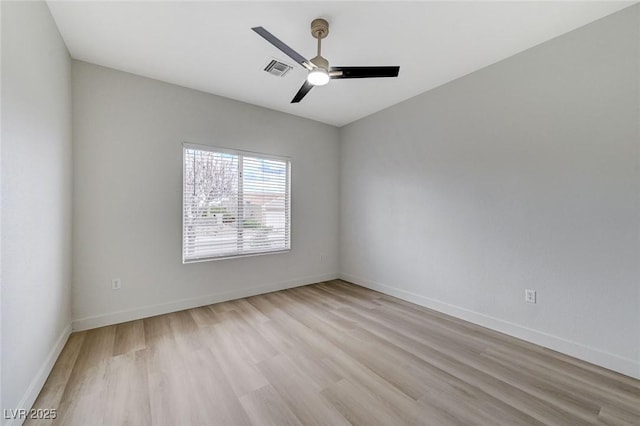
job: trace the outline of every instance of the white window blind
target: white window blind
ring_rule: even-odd
[[[220,258],[286,251],[290,249],[290,161],[285,158],[189,144],[184,144],[183,151],[184,168],[183,181],[183,263]]]

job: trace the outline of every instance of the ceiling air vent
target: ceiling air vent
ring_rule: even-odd
[[[282,62],[275,60],[271,60],[264,69],[267,73],[280,77],[284,77],[292,68],[292,66]]]

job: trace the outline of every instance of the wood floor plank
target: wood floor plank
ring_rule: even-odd
[[[614,405],[604,405],[599,412],[598,424],[611,425],[638,426],[640,423],[640,416],[635,409],[634,412],[629,411]]]
[[[601,404],[614,404],[626,410],[633,412],[640,417],[640,405],[637,404],[638,400],[626,394],[617,392],[611,389],[602,393],[602,388],[597,382],[578,380],[574,376],[565,374],[561,371],[542,367],[535,363],[530,363],[517,357],[507,356],[501,352],[488,348],[481,356],[491,359],[512,370],[516,370],[524,374],[537,377],[553,386],[555,383],[556,391],[560,393],[567,392],[573,395],[579,395],[581,399],[586,401],[593,406],[595,411],[599,411]]]
[[[176,424],[185,419],[189,419],[191,414],[191,398],[188,392],[187,368],[184,364],[184,359],[177,350],[177,344],[170,332],[168,322],[155,320],[149,323],[153,325],[154,335],[153,342],[147,350],[147,360],[146,364],[148,381],[148,396],[151,413],[152,425],[169,425]],[[144,330],[148,329],[146,320]]]
[[[343,424],[470,425],[640,425],[640,381],[494,331],[339,280],[330,281],[72,334],[56,363],[33,408],[58,409],[56,420],[27,420],[26,425],[338,425]]]
[[[43,388],[34,404],[34,407],[45,407],[48,409],[57,409],[61,404],[63,395],[68,384],[70,377],[86,335],[86,333],[74,333],[69,338],[66,344],[56,362]],[[50,425],[56,423],[56,419],[27,419],[23,425]]]
[[[116,326],[114,342],[113,356],[124,354],[146,348],[146,345],[144,335],[144,328],[142,319],[120,324]]]
[[[105,374],[108,363],[112,356],[115,337],[116,326],[108,326],[84,332],[84,338],[58,407],[42,407],[46,408],[58,408],[58,416],[54,424],[67,425],[102,424],[105,416],[105,411],[101,410],[96,411],[93,407],[100,404],[103,399]]]
[[[505,357],[518,365],[522,363],[536,366],[557,377],[565,377],[576,382],[582,387],[588,387],[596,390],[597,394],[613,398],[623,401],[628,406],[635,407],[640,410],[637,402],[640,397],[640,390],[631,385],[626,381],[620,381],[615,377],[611,377],[608,373],[602,374],[598,371],[593,371],[583,368],[579,365],[565,362],[554,357],[548,357],[541,354],[515,349],[505,345],[498,347],[489,347],[486,353],[501,357]]]
[[[348,425],[349,423],[332,404],[328,401],[311,386],[304,372],[299,369],[284,356],[280,355],[261,362],[258,367],[287,404],[290,409],[301,422],[306,425],[323,425],[331,426]]]
[[[352,425],[391,425],[400,423],[401,419],[381,406],[375,397],[368,394],[366,390],[350,382],[349,380],[344,379],[321,391],[322,393],[342,414]]]
[[[227,326],[219,325],[202,331],[203,337],[209,344],[208,346],[214,355],[237,397],[241,397],[246,394],[268,385],[267,381],[257,368],[244,348],[233,334],[233,329]]]
[[[242,396],[240,400],[253,425],[276,426],[302,426],[301,422],[289,408],[285,402],[271,385],[267,385]]]
[[[337,371],[329,366],[326,362],[326,358],[325,351],[335,349],[328,346],[328,342],[322,341],[301,339],[294,333],[286,333],[282,330],[287,326],[277,326],[271,322],[261,323],[257,330],[271,342],[273,347],[286,357],[298,367],[305,371],[312,383],[320,390],[337,382],[343,378]]]
[[[103,423],[105,426],[112,425],[123,425],[138,426],[151,425],[151,414],[149,400],[147,396],[148,380],[146,366],[147,351],[128,351],[122,355],[114,356],[109,362],[105,370],[104,409],[105,414]]]
[[[241,314],[242,318],[249,323],[253,325],[267,322],[271,319],[265,315],[248,302],[247,299],[240,299],[229,302],[231,306],[233,306],[234,310]]]
[[[405,368],[399,369],[394,367],[416,364],[416,360],[408,364],[407,356],[412,350],[416,343],[406,337],[402,342],[398,339],[401,335],[391,328],[386,328],[387,335],[396,343],[404,344],[408,352],[404,354],[392,345],[386,345],[382,342],[377,346],[371,346],[372,342],[377,341],[377,336],[369,335],[363,330],[356,330],[354,336],[364,333],[364,337],[349,340],[342,343],[343,347],[356,356],[365,359],[368,352],[377,353],[369,361],[368,367],[377,373],[412,397],[419,398],[423,392],[421,374],[420,370],[409,371]],[[531,395],[527,394],[530,405],[545,409],[543,413],[549,421],[549,417],[558,418],[563,418],[567,421],[574,422],[580,418],[574,418],[567,412],[558,407],[549,406],[543,401],[536,399]],[[490,377],[492,384],[491,390],[500,394],[512,392],[523,392],[522,390],[514,388],[499,380]],[[320,330],[325,315],[321,312],[315,312],[316,318],[309,320],[309,326]],[[486,374],[481,371],[477,371],[463,364],[459,364],[467,374]],[[441,362],[447,360],[445,356],[425,346],[423,351],[428,349],[441,358]],[[584,416],[591,420],[595,417],[593,411],[589,417],[587,412]],[[327,335],[335,334],[331,331],[320,331]],[[376,327],[370,322],[367,327],[376,329]],[[583,414],[583,412],[576,409],[574,413]],[[557,398],[557,396],[549,395],[549,399]],[[565,395],[565,399],[571,399],[571,395]],[[380,323],[377,329],[385,328]],[[360,340],[355,344],[353,340]],[[532,385],[528,389],[535,389]],[[422,365],[423,369],[429,366]],[[567,408],[574,408],[572,405]]]
[[[72,372],[79,376],[82,371],[96,367],[100,363],[109,360],[113,355],[113,350],[115,339],[116,326],[108,326],[99,328],[86,332],[76,361],[73,368]]]
[[[343,376],[367,390],[370,394],[375,396],[379,405],[397,417],[402,421],[398,424],[418,425],[425,424],[425,418],[428,424],[449,424],[450,422],[447,414],[438,408],[426,411],[413,399],[363,365],[357,359],[347,356],[339,356],[327,360],[326,362]]]
[[[427,322],[429,328],[435,325],[444,327],[454,334],[458,334],[465,339],[474,339],[483,341],[489,346],[503,350],[508,350],[516,356],[525,356],[529,355],[543,364],[552,363],[564,370],[574,372],[577,377],[593,377],[596,382],[603,383],[609,381],[612,386],[630,393],[636,397],[640,396],[640,380],[635,379],[607,369],[602,368],[555,351],[485,328],[451,316],[386,295],[382,295],[379,299],[381,306],[393,310],[399,317],[412,318],[419,323]]]
[[[169,315],[161,315],[143,319],[143,325],[145,336],[145,342],[150,348],[160,343],[168,341],[174,342],[173,335],[170,325]]]
[[[189,387],[184,391],[192,398],[191,405],[191,416],[175,424],[230,425],[249,425],[250,421],[239,400],[234,393],[232,387],[223,372],[212,352],[208,349],[202,349],[191,353],[187,360],[188,370]]]
[[[219,316],[212,310],[210,306],[205,306],[192,309],[188,311],[196,323],[200,327],[204,327],[213,325],[219,322],[220,320]]]
[[[332,282],[327,283],[323,283],[317,286],[308,287],[308,291],[317,294],[324,299],[328,299],[328,303],[333,303],[332,309],[335,309],[342,305],[346,307],[350,307],[354,306],[365,309],[373,309],[379,306],[375,301],[377,299],[364,298],[358,293],[352,292],[343,288],[336,287]]]
[[[360,338],[383,345],[385,339],[397,347],[393,351],[403,350],[423,360],[422,369],[433,373],[438,372],[431,369],[433,367],[471,386],[483,389],[489,396],[505,402],[526,414],[546,423],[558,420],[568,423],[574,423],[579,420],[569,412],[548,402],[540,399],[524,390],[486,372],[484,367],[477,368],[477,363],[473,361],[477,354],[471,353],[465,356],[464,351],[455,352],[444,347],[425,338],[421,335],[404,335],[412,331],[403,329],[393,329],[375,321],[367,323],[367,331],[370,335]],[[550,400],[554,401],[558,398],[571,396],[550,394],[545,396]],[[519,385],[532,389],[531,385],[523,381]],[[425,380],[430,384],[435,383],[434,378]]]
[[[243,318],[241,314],[234,310],[227,312],[229,319],[229,326],[239,343],[244,349],[246,354],[254,363],[258,363],[262,361],[270,358],[278,354],[278,353],[262,335]]]
[[[574,415],[582,421],[593,422],[597,417],[599,407],[573,393],[566,393],[558,392],[556,387],[539,379],[535,374],[524,374],[523,369],[510,369],[499,363],[486,361],[482,353],[469,350],[464,346],[454,344],[447,341],[447,336],[439,335],[433,331],[429,334],[428,338],[417,332],[410,337],[402,336],[408,330],[402,327],[402,333],[398,333],[394,330],[384,328],[380,325],[376,325],[372,322],[369,326],[377,335],[390,341],[406,350],[415,354],[439,352],[448,357],[476,371],[476,375],[487,374],[501,382],[505,387],[509,386],[513,391],[518,390],[558,408]],[[418,347],[418,351],[413,350]]]

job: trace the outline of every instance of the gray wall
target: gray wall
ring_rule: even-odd
[[[30,408],[70,331],[71,206],[71,111],[70,58],[45,3],[24,3],[2,2],[2,46],[2,159],[1,163],[2,201],[1,242],[2,264],[2,409]]]
[[[338,272],[338,129],[331,126],[161,82],[73,60],[74,172],[74,220],[73,307],[74,329],[80,329],[152,315],[336,277]],[[291,251],[287,253],[189,264],[181,264],[182,141],[292,157],[292,208]],[[122,279],[122,290],[111,291],[111,278]]]
[[[640,242],[639,91],[640,29],[639,6],[634,6],[345,127],[341,130],[341,271],[344,278],[559,350],[640,378]],[[524,288],[532,288],[538,291],[538,304],[524,303]]]

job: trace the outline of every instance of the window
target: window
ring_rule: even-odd
[[[290,249],[290,161],[284,158],[184,143],[183,151],[183,263],[222,258],[286,251]]]

